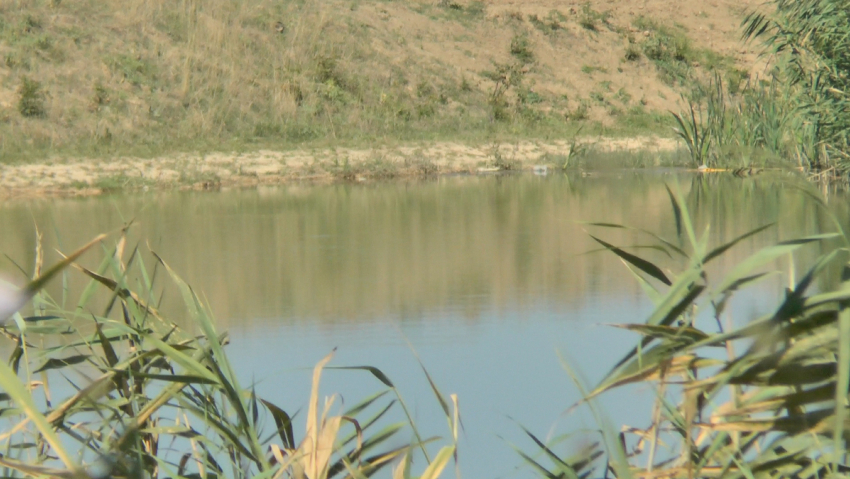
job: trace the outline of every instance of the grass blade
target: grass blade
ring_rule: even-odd
[[[593,239],[603,246],[634,266],[652,277],[669,286],[673,284],[671,282],[659,267],[648,261],[624,251],[623,250],[600,239],[592,235],[588,235]]]
[[[433,461],[426,469],[421,476],[420,479],[438,479],[451,458],[453,457],[455,450],[455,446],[444,446],[435,457]]]
[[[32,422],[65,466],[71,470],[76,470],[76,463],[63,445],[45,416],[37,409],[32,396],[26,389],[12,370],[5,362],[0,361],[0,386],[3,390],[25,414],[28,419]]]

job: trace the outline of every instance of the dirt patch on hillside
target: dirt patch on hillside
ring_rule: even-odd
[[[588,162],[593,162],[593,153],[640,152],[651,154],[674,153],[679,147],[677,140],[655,137],[605,138],[587,139],[574,143],[565,141],[543,142],[527,141],[473,146],[450,142],[367,149],[340,148],[316,150],[260,151],[244,154],[219,153],[202,155],[184,155],[154,159],[118,158],[100,161],[82,159],[19,165],[0,165],[0,198],[94,195],[117,190],[144,191],[152,189],[217,189],[222,187],[267,185],[300,182],[368,181],[455,173],[484,174],[506,169],[534,169],[539,172],[557,168],[570,158],[573,146],[581,149]]]

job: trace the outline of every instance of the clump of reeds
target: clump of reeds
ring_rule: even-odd
[[[779,80],[775,78],[765,84],[750,80],[742,87],[736,87],[737,93],[731,94],[729,81],[716,74],[703,83],[696,83],[690,94],[682,97],[686,110],[681,113],[672,113],[677,125],[674,131],[683,140],[694,163],[699,166],[716,167],[749,166],[754,156],[767,160],[773,159],[789,163],[799,160],[799,146],[813,142],[812,134],[804,127],[804,121],[794,104],[798,99],[789,96],[788,92],[778,88]]]
[[[795,104],[814,140],[801,151],[803,158],[816,168],[838,166],[845,171],[849,170],[850,136],[850,79],[847,74],[850,63],[850,3],[846,0],[773,0],[771,10],[752,11],[744,21],[745,37],[762,41],[765,54],[774,57],[783,81],[783,89],[797,96]]]
[[[644,322],[618,326],[637,333],[641,338],[594,389],[584,392],[601,425],[600,441],[572,459],[564,458],[528,431],[541,453],[522,455],[545,477],[599,477],[692,478],[806,478],[845,477],[850,471],[847,449],[850,426],[847,395],[850,390],[850,267],[847,262],[848,238],[836,220],[835,231],[780,242],[764,249],[717,276],[708,266],[736,245],[774,226],[769,223],[714,248],[708,245],[707,230],[701,234],[692,225],[686,200],[669,192],[679,235],[668,239],[642,230],[664,251],[688,265],[676,273],[595,237],[596,241],[623,260],[627,268],[649,295],[656,307]],[[793,257],[798,250],[820,246],[826,251],[797,276],[789,275],[790,286],[771,313],[745,324],[730,322],[727,308],[734,296],[753,292],[753,286],[772,275],[771,266],[779,258]],[[657,397],[648,427],[624,427],[619,433],[608,426],[592,402],[595,396],[639,381],[652,384]],[[622,228],[626,226],[596,223],[597,228]],[[548,458],[554,466],[544,466],[541,456]],[[829,276],[840,268],[837,282]],[[824,206],[815,194],[806,193]]]
[[[137,247],[128,253],[126,238],[122,235],[94,271],[74,262],[86,251],[104,243],[103,235],[44,271],[39,248],[32,281],[23,289],[0,288],[0,319],[9,318],[0,329],[11,352],[9,362],[0,362],[0,420],[6,422],[0,435],[3,453],[0,459],[4,477],[101,478],[111,477],[146,478],[279,477],[317,479],[336,477],[363,478],[393,464],[395,478],[410,477],[411,458],[417,454],[427,460],[421,478],[436,478],[456,453],[454,442],[430,454],[425,445],[435,440],[421,438],[391,380],[378,369],[370,367],[347,368],[368,372],[385,388],[351,408],[338,407],[331,396],[320,405],[318,391],[321,375],[333,353],[315,365],[304,433],[295,432],[291,415],[241,383],[225,352],[228,335],[219,333],[199,296],[160,257],[152,271],[145,268]],[[162,267],[184,299],[190,331],[177,325],[155,307],[153,280]],[[70,266],[91,279],[75,306],[68,311],[52,299],[43,288],[50,279],[67,273]],[[434,389],[452,424],[457,424],[457,411]],[[413,442],[402,446],[387,445],[406,432]],[[32,301],[32,314],[17,312],[27,301]],[[392,414],[401,406],[403,419],[393,423]],[[102,311],[94,307],[96,296],[106,300]]]
[[[847,73],[850,61],[850,4],[847,0],[774,0],[761,9],[749,13],[743,22],[744,38],[761,41],[762,54],[771,62],[767,79],[748,82],[744,88],[732,95],[725,91],[720,77],[709,80],[708,95],[694,95],[686,100],[691,114],[674,114],[679,125],[677,133],[685,141],[694,161],[701,164],[727,162],[731,145],[746,149],[762,149],[777,157],[796,160],[799,166],[816,171],[834,170],[845,175],[850,169],[850,78]],[[718,129],[715,121],[728,119],[727,127]],[[732,115],[725,115],[727,107]]]

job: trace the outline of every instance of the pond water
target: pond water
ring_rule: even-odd
[[[652,306],[618,257],[600,250],[589,233],[621,246],[650,245],[651,238],[634,231],[596,228],[587,221],[627,224],[679,241],[666,187],[682,192],[699,232],[706,231],[714,246],[763,224],[777,222],[776,227],[743,242],[713,265],[719,273],[764,245],[831,228],[830,220],[802,191],[797,180],[784,175],[749,178],[695,176],[671,171],[613,171],[588,175],[521,175],[445,177],[428,181],[354,185],[294,186],[213,192],[157,192],[89,198],[6,201],[0,205],[0,251],[9,257],[0,264],[0,274],[15,275],[13,261],[28,268],[34,261],[35,225],[42,231],[46,248],[68,251],[101,232],[112,232],[133,219],[132,239],[155,251],[208,300],[219,327],[230,331],[232,360],[245,377],[255,382],[259,393],[292,412],[307,407],[311,366],[336,347],[335,366],[373,364],[395,381],[425,434],[448,435],[447,424],[417,361],[417,354],[443,394],[458,394],[464,427],[459,450],[461,472],[467,477],[533,477],[509,444],[533,451],[519,424],[543,437],[597,425],[582,409],[564,414],[581,397],[561,361],[578,369],[590,385],[599,380],[635,340],[634,336],[607,324],[644,321]],[[614,424],[645,425],[652,392],[637,387],[604,395],[600,403]],[[349,406],[382,386],[366,373],[328,370],[323,380],[323,393],[339,392]],[[760,293],[738,298],[730,311],[734,321],[746,321],[769,311],[786,281],[779,276],[760,285]],[[684,265],[653,249],[630,249],[674,272]],[[164,309],[179,311],[177,291],[165,285]],[[70,298],[85,283],[72,280]],[[95,267],[97,254],[83,260]],[[816,246],[802,253],[814,258]],[[580,434],[572,444],[588,439]],[[787,269],[787,260],[774,266]]]

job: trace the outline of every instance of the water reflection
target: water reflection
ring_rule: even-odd
[[[69,249],[101,231],[112,231],[133,218],[135,239],[143,239],[191,283],[207,295],[219,319],[227,325],[253,319],[287,317],[297,321],[346,322],[401,314],[413,318],[435,309],[462,307],[465,316],[474,320],[483,308],[537,304],[541,302],[580,304],[589,296],[615,288],[620,294],[641,295],[640,290],[611,254],[582,254],[599,247],[587,236],[582,220],[629,224],[675,239],[676,232],[665,184],[671,176],[621,173],[585,178],[519,176],[446,178],[425,183],[364,186],[348,185],[231,191],[214,194],[176,193],[123,197],[9,202],[3,205],[0,244],[4,253],[24,265],[33,264],[34,223],[40,226],[50,249],[57,244]],[[748,242],[733,262],[755,246],[826,226],[813,203],[777,181],[710,177],[677,181],[692,201],[698,230],[710,223],[712,244],[745,232],[749,227],[783,218],[778,227]],[[596,231],[617,244],[646,244],[649,238],[632,231]],[[650,250],[643,253],[651,259],[664,260],[663,256]]]
[[[232,350],[239,368],[258,382],[260,391],[295,410],[305,403],[309,376],[292,370],[311,365],[333,347],[341,346],[337,364],[374,364],[386,370],[414,400],[420,421],[440,435],[442,420],[406,340],[416,348],[444,391],[460,395],[468,433],[462,448],[465,472],[476,477],[511,476],[518,460],[495,434],[517,439],[517,428],[504,417],[508,414],[530,428],[543,432],[578,395],[557,361],[556,348],[571,356],[592,381],[607,370],[633,337],[595,324],[643,320],[650,307],[637,283],[614,255],[599,251],[587,230],[619,245],[646,246],[651,239],[638,231],[592,227],[586,221],[629,224],[687,244],[670,207],[667,185],[682,192],[699,234],[708,230],[709,244],[717,245],[774,220],[778,226],[745,241],[714,264],[715,271],[723,271],[763,245],[833,227],[825,213],[786,176],[741,179],[728,176],[690,176],[663,171],[650,173],[608,172],[585,177],[524,175],[444,178],[425,182],[366,185],[299,186],[213,193],[162,193],[94,198],[11,201],[0,204],[0,251],[27,270],[34,263],[35,225],[41,229],[47,250],[74,248],[100,232],[113,231],[133,219],[132,243],[141,243],[142,257],[152,265],[147,244],[206,297],[219,323],[233,332]],[[732,314],[744,320],[764,312],[783,279],[764,284],[766,296],[743,298],[733,305]],[[337,374],[328,387],[354,399],[375,388]],[[651,248],[632,250],[675,271],[682,261]],[[634,419],[623,405],[640,401],[606,398],[616,420]],[[180,301],[173,289],[164,288],[163,308],[180,319]],[[71,276],[70,299],[86,284],[80,276]],[[0,272],[14,275],[16,267],[9,260],[0,265]],[[96,267],[96,255],[87,256],[87,266]],[[579,425],[593,426],[583,418],[571,418]],[[818,249],[810,247],[804,254],[813,257]],[[54,284],[54,297],[63,294]]]

